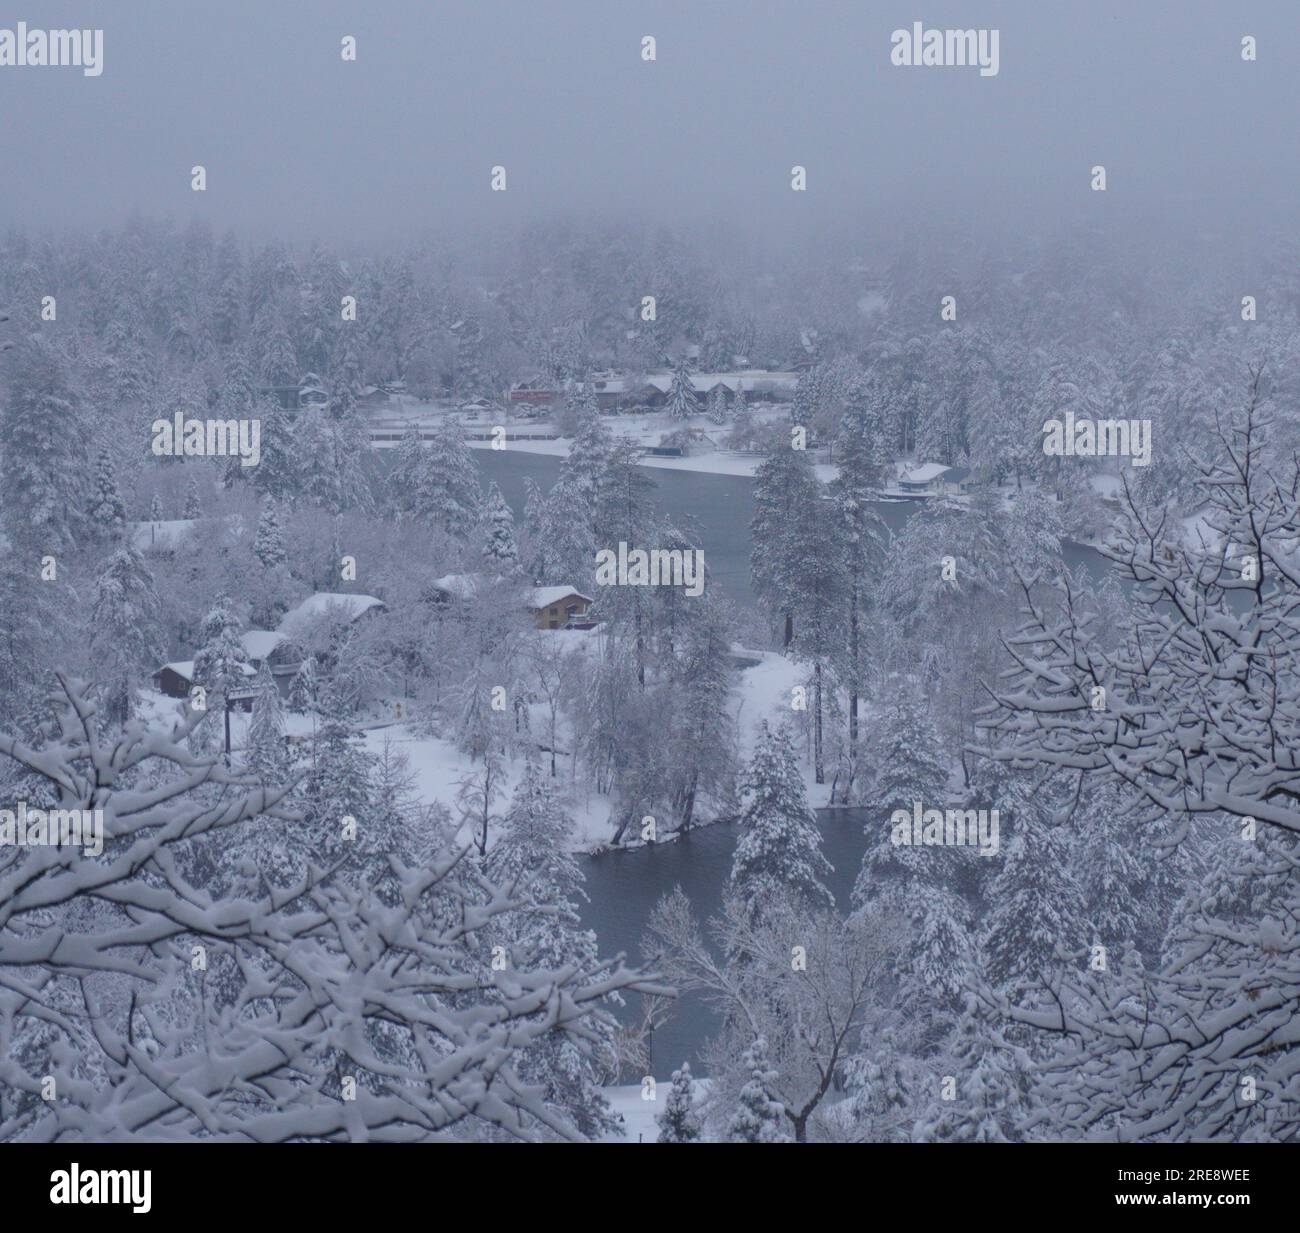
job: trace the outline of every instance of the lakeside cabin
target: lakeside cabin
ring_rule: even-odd
[[[925,463],[899,476],[897,489],[905,495],[918,496],[960,495],[969,493],[973,482],[970,470],[964,467],[952,467],[936,463]]]
[[[593,600],[569,586],[534,587],[526,596],[525,605],[538,629],[556,629],[560,628],[581,629],[591,628],[594,623],[588,619]]]
[[[568,585],[528,588],[523,591],[522,604],[538,629],[589,629],[595,624],[588,617],[594,600]],[[506,580],[499,577],[489,578],[479,574],[448,574],[431,583],[432,595],[442,604],[467,603],[493,589],[508,585]],[[494,597],[497,602],[519,602],[501,594]],[[511,594],[518,595],[513,587],[508,587]]]

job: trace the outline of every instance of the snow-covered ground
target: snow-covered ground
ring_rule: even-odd
[[[624,1124],[624,1135],[610,1134],[603,1141],[621,1143],[656,1142],[659,1132],[655,1119],[664,1107],[662,1097],[667,1093],[668,1083],[667,1079],[656,1082],[658,1099],[652,1101],[644,1098],[642,1085],[628,1085],[603,1088],[603,1093],[614,1112],[622,1116]]]
[[[373,718],[357,722],[363,744],[372,754],[380,754],[386,744],[406,756],[415,777],[415,790],[422,804],[441,802],[454,812],[460,783],[480,767],[451,742],[440,737],[420,734],[412,722]],[[732,713],[736,723],[742,763],[751,757],[761,721],[790,718],[793,690],[802,680],[799,666],[775,652],[742,650],[747,657],[757,657],[759,662],[738,672],[732,695]],[[573,784],[569,738],[563,731],[559,734],[558,780],[569,793],[570,811],[574,821],[571,843],[574,851],[591,851],[608,844],[613,834],[610,797]],[[150,689],[139,692],[139,715],[147,721],[169,730],[186,703]],[[285,710],[285,731],[290,737],[310,737],[317,725],[312,716]],[[230,712],[231,744],[235,752],[244,749],[250,714],[240,711]],[[502,786],[504,795],[498,810],[508,799],[524,769],[522,755],[507,761]],[[538,637],[570,639],[576,650],[599,634],[594,631],[538,631]],[[811,805],[826,805],[829,788],[813,784],[810,770],[805,769]],[[546,729],[542,704],[536,704],[532,712],[533,731],[540,736]],[[394,702],[375,710],[396,715]],[[697,818],[697,826],[716,820],[706,815]],[[410,703],[403,702],[403,714],[410,714]],[[468,829],[461,838],[469,841]]]
[[[660,1131],[655,1119],[663,1110],[670,1083],[670,1076],[657,1077],[654,1101],[645,1098],[645,1089],[639,1084],[604,1087],[601,1091],[614,1112],[624,1117],[624,1135],[609,1134],[602,1141],[620,1143],[655,1143]],[[696,1078],[695,1083],[695,1104],[698,1109],[700,1100],[707,1095],[709,1083],[708,1078]]]
[[[699,451],[683,458],[645,456],[640,461],[641,466],[671,470],[734,476],[753,477],[763,460],[763,455],[720,449]],[[507,448],[518,452],[567,458],[571,441],[562,438],[557,440],[510,440]],[[838,468],[829,464],[817,463],[814,467],[818,478],[824,482],[830,482],[838,473]],[[639,444],[657,444],[657,436],[668,430],[660,424],[658,433],[649,433],[655,440],[638,441]],[[492,447],[489,441],[469,441],[472,448],[487,449]],[[618,434],[637,441],[639,435],[620,431]],[[706,430],[708,425],[698,425]]]

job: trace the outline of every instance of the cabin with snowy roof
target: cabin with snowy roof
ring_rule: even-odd
[[[970,470],[964,467],[952,467],[936,463],[926,463],[906,471],[899,477],[898,488],[901,493],[914,496],[958,495],[969,492],[973,481]]]
[[[538,629],[576,628],[581,629],[590,628],[593,623],[588,617],[594,599],[578,592],[569,585],[532,588],[525,596],[525,606]]]
[[[301,639],[315,623],[324,618],[350,623],[385,607],[382,601],[372,596],[353,593],[339,593],[317,592],[310,596],[284,615],[277,628],[277,632],[290,641]]]

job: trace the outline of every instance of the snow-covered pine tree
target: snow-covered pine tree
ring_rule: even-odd
[[[261,342],[261,378],[268,386],[297,386],[301,372],[292,339],[285,325],[285,311],[280,304],[271,304],[259,313],[254,323],[253,337]]]
[[[850,635],[846,623],[852,589],[851,556],[845,541],[849,528],[835,502],[819,497],[798,509],[798,523],[789,530],[790,558],[786,581],[793,597],[793,636],[787,651],[809,668],[809,691],[807,720],[811,730],[814,779],[818,786],[825,783],[826,711],[837,706],[838,690],[834,670],[844,663],[843,649]]]
[[[856,907],[873,901],[892,886],[913,875],[924,871],[936,859],[951,859],[952,855],[893,843],[893,812],[903,809],[911,818],[918,801],[923,809],[947,807],[949,771],[944,761],[939,737],[924,700],[903,682],[895,679],[891,684],[895,695],[885,706],[872,740],[870,754],[876,769],[874,776],[863,784],[861,800],[871,810],[862,868],[854,887],[853,900]]]
[[[201,626],[202,646],[195,656],[193,667],[193,682],[211,692],[227,693],[232,689],[244,687],[248,680],[248,656],[240,639],[242,627],[229,596],[221,596],[205,617]]]
[[[307,407],[298,413],[292,437],[295,460],[295,490],[305,498],[329,512],[336,513],[345,507],[343,478],[340,471],[335,423],[318,407]]]
[[[674,699],[673,714],[674,721],[668,765],[673,780],[670,791],[675,816],[674,829],[689,829],[701,801],[712,802],[716,810],[730,802],[735,785],[736,757],[732,725],[725,721],[735,674],[731,659],[731,627],[721,603],[707,591],[703,596],[688,601],[690,617],[678,652],[669,659],[672,679],[667,685]]]
[[[827,399],[828,391],[828,376],[826,366],[820,362],[802,372],[798,380],[790,408],[791,423],[812,429],[815,425]]]
[[[409,427],[399,447],[397,461],[391,482],[396,488],[395,499],[408,516],[434,524],[456,539],[466,539],[479,521],[482,505],[478,469],[459,427],[447,416],[429,443],[421,443],[417,429]]]
[[[549,553],[547,529],[550,518],[547,496],[531,476],[526,476],[525,482],[524,526],[522,563],[525,576],[538,585],[553,581],[548,563]]]
[[[404,428],[396,448],[393,452],[393,464],[388,483],[389,503],[394,515],[399,518],[414,515],[416,507],[416,493],[420,485],[424,461],[423,456],[424,450],[420,425],[412,419]]]
[[[597,962],[596,935],[582,927],[576,900],[584,897],[582,871],[570,852],[574,824],[552,781],[536,759],[529,759],[483,864],[488,878],[500,886],[517,887],[524,904],[501,918],[501,931],[493,931],[491,940],[504,945],[518,963],[587,969]],[[529,1049],[519,1062],[520,1073],[545,1088],[547,1100],[561,1109],[586,1134],[594,1138],[619,1124],[600,1091],[602,1076],[617,1070],[614,1046],[615,1022],[611,1016],[596,1016],[591,1022],[593,1050],[583,1055],[562,1032],[544,1039]]]
[[[152,522],[158,522],[164,520],[164,513],[163,504],[160,495],[156,491],[151,499],[149,510],[149,520]]]
[[[736,387],[730,404],[730,419],[737,425],[748,425],[751,421],[751,414],[747,397],[745,393],[742,380],[738,379]]]
[[[848,726],[850,775],[856,778],[859,737],[860,696],[866,685],[865,624],[875,601],[875,582],[886,553],[889,532],[875,509],[874,499],[883,460],[882,432],[872,416],[875,409],[861,383],[851,386],[839,441],[839,473],[830,489],[840,524],[837,540],[843,557],[847,630],[838,659],[848,693]]]
[[[253,406],[252,413],[260,422],[260,461],[252,470],[251,481],[256,492],[275,501],[285,501],[295,496],[298,490],[297,452],[295,448],[293,427],[287,414],[276,400],[262,397]]]
[[[847,1085],[850,1093],[845,1109],[867,1142],[910,1142],[919,1099],[917,1067],[907,1053],[899,1048],[894,1025],[879,1027],[873,1022],[864,1030],[861,1051],[849,1060],[846,1066]]]
[[[350,868],[372,870],[377,878],[386,868],[391,845],[386,822],[375,817],[372,805],[372,778],[377,759],[362,744],[345,717],[342,706],[327,687],[321,699],[322,723],[313,741],[312,764],[303,782],[303,811],[309,825],[302,836],[298,853],[302,859],[325,864],[345,860]]]
[[[608,430],[598,416],[592,416],[580,427],[547,501],[547,564],[557,573],[557,582],[583,588],[589,586],[594,570],[594,556],[598,536],[604,538],[607,532],[601,525],[601,516],[614,446]]]
[[[671,1083],[664,1110],[656,1119],[659,1130],[657,1141],[661,1143],[676,1143],[695,1142],[701,1140],[702,1130],[699,1119],[694,1109],[694,1084],[691,1076],[689,1062],[683,1062],[681,1068],[673,1072]]]
[[[820,488],[805,450],[795,450],[787,443],[778,443],[773,452],[758,466],[753,487],[754,511],[751,520],[751,576],[756,597],[774,619],[783,624],[783,646],[789,647],[795,637],[794,622],[801,603],[796,582],[805,553],[820,551],[820,546],[804,542],[803,532],[808,524],[804,512],[820,498]]]
[[[727,1126],[726,1139],[731,1142],[768,1143],[788,1142],[790,1137],[784,1130],[784,1107],[772,1096],[771,1085],[777,1078],[776,1072],[771,1070],[766,1059],[766,1041],[761,1037],[757,1037],[742,1057],[742,1067],[750,1074],[750,1078],[740,1091],[738,1105]]]
[[[248,732],[248,749],[246,761],[249,771],[265,784],[283,784],[289,769],[289,761],[284,742],[285,730],[284,708],[279,690],[270,671],[268,661],[262,661],[251,687],[256,691]]]
[[[675,365],[665,407],[671,418],[684,420],[699,414],[700,410],[699,400],[695,392],[689,365],[684,356]]]
[[[119,491],[115,468],[111,453],[107,447],[102,447],[97,455],[93,495],[88,513],[94,534],[106,542],[116,542],[122,535],[126,524],[125,510]]]
[[[751,912],[760,911],[764,900],[789,900],[810,909],[834,907],[834,899],[823,880],[833,871],[821,850],[821,837],[815,816],[807,802],[806,791],[795,752],[786,729],[762,722],[753,757],[740,788],[746,799],[730,876],[730,886]]]
[[[992,986],[1018,994],[1044,983],[1053,983],[1064,962],[1056,956],[1058,947],[1065,953],[1084,953],[1094,940],[1081,890],[1071,870],[1070,856],[1065,833],[1041,817],[1020,819],[990,891],[991,909],[986,919],[982,943],[985,975]]]
[[[112,554],[95,583],[92,644],[99,671],[107,687],[107,714],[114,723],[125,723],[132,713],[137,680],[160,658],[163,641],[161,630],[161,608],[152,573],[141,555],[125,543]]]
[[[283,568],[287,559],[279,517],[274,501],[268,498],[264,503],[258,519],[253,548],[254,553],[263,566],[267,570]]]
[[[1086,914],[1094,930],[1093,939],[1118,954],[1125,945],[1133,945],[1154,954],[1158,939],[1143,936],[1145,920],[1151,915],[1143,911],[1149,855],[1138,848],[1140,833],[1133,823],[1134,803],[1113,784],[1099,784],[1095,790],[1083,793],[1073,821],[1077,832],[1075,875],[1083,895]],[[1163,918],[1166,905],[1161,904],[1154,914]]]
[[[288,701],[291,710],[304,714],[316,712],[319,702],[319,686],[317,661],[314,655],[309,653],[299,665],[291,682]]]
[[[79,542],[84,525],[84,492],[80,490],[86,467],[86,426],[80,401],[71,384],[63,356],[46,337],[34,334],[17,343],[8,356],[6,390],[0,401],[0,490],[8,496],[0,506],[0,518],[11,543],[28,546],[39,556],[65,550]]]
[[[491,576],[512,576],[519,570],[519,555],[515,532],[514,517],[497,484],[493,482],[489,485],[485,507],[485,537],[482,553],[485,571]]]
[[[715,425],[722,425],[726,423],[728,418],[726,394],[723,382],[718,382],[709,392],[706,403],[708,419]]]
[[[874,736],[871,754],[877,772],[862,796],[871,809],[862,866],[854,886],[853,903],[857,909],[875,908],[906,922],[911,942],[899,958],[897,1004],[913,1015],[923,1047],[934,1048],[950,1027],[971,970],[969,908],[959,891],[972,858],[968,849],[895,843],[894,811],[902,810],[908,819],[905,833],[910,840],[915,808],[944,810],[949,803],[948,774],[927,706],[904,682],[893,682],[897,691]]]
[[[1021,1049],[1002,1040],[987,1012],[982,1010],[974,997],[968,994],[964,1011],[957,1023],[955,1039],[942,1065],[956,1082],[956,1100],[945,1099],[942,1086],[946,1076],[930,1075],[934,1091],[917,1121],[912,1137],[919,1142],[1013,1142],[1021,1139],[1021,1123],[1032,1113],[1032,1062]]]
[[[203,510],[199,482],[197,476],[191,476],[186,485],[184,506],[182,512],[182,518],[188,520],[197,520],[203,518]]]

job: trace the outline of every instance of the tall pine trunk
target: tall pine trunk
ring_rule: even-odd
[[[852,587],[850,603],[850,670],[851,674],[849,704],[849,758],[851,767],[856,765],[857,746],[859,737],[859,678],[860,674],[859,655],[859,618],[858,605],[859,593],[856,583]]]
[[[822,663],[818,659],[814,671],[814,750],[815,782],[819,785],[824,784],[823,747]]]

